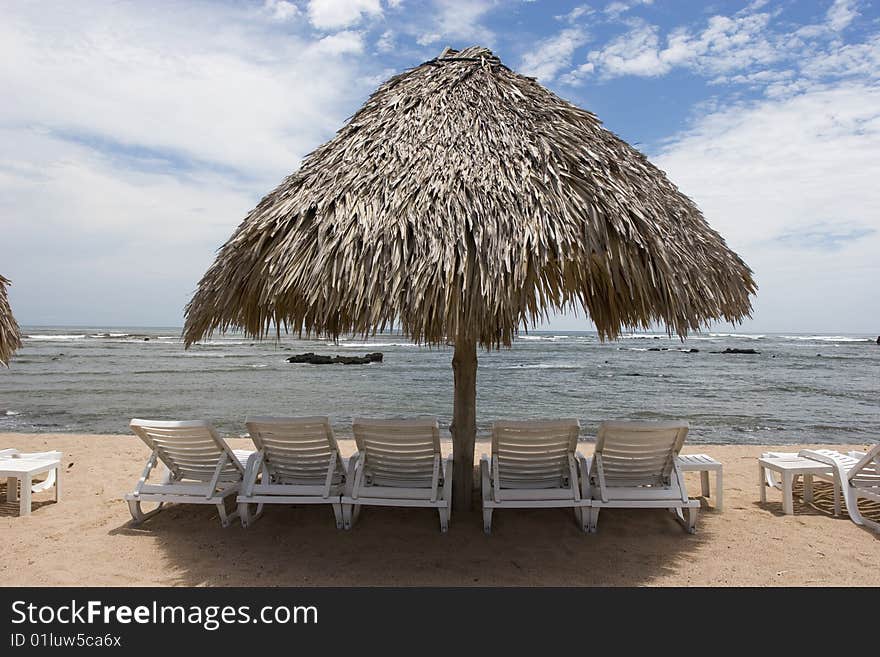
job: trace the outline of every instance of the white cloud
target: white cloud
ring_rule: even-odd
[[[359,32],[346,30],[321,38],[316,45],[315,49],[320,52],[336,55],[345,54],[355,54],[363,51],[363,37]]]
[[[640,5],[652,5],[654,0],[637,0],[619,1],[620,0],[609,3],[602,11],[612,20],[617,19],[623,14],[629,11],[633,8]]]
[[[0,27],[0,59],[17,64],[0,68],[0,90],[15,102],[0,103],[0,223],[15,249],[4,252],[4,274],[14,278],[15,305],[23,322],[105,321],[178,323],[183,305],[214,253],[257,200],[296,168],[302,156],[334,133],[368,90],[364,84],[371,70],[343,55],[363,48],[360,34],[342,31],[319,42],[278,26],[263,6],[86,4],[60,3],[50,8],[25,4],[6,8]],[[83,297],[83,289],[103,302],[90,305]]]
[[[436,32],[432,32],[419,35],[416,40],[417,44],[423,46],[427,46],[439,42],[443,38],[441,34]]]
[[[825,50],[802,62],[801,70],[804,75],[811,78],[819,78],[831,76],[838,77],[853,77],[857,76],[875,80],[880,78],[880,34],[871,37],[864,43],[843,44],[837,43]]]
[[[484,17],[496,4],[490,0],[434,0],[435,12],[430,17],[430,28],[423,33],[438,37],[431,44],[445,38],[452,47],[465,47],[475,45],[490,47],[495,43],[495,33],[487,26],[483,22]]]
[[[852,0],[835,0],[827,13],[827,17],[829,25],[834,31],[840,31],[848,27],[859,14],[855,7],[856,3]]]
[[[709,19],[705,28],[695,33],[685,28],[678,28],[672,31],[662,44],[659,28],[637,19],[630,21],[632,27],[629,32],[611,41],[601,49],[588,53],[588,61],[603,78],[610,78],[626,75],[649,76],[664,75],[677,67],[683,67],[711,74],[717,74],[758,65],[768,65],[780,57],[778,49],[767,35],[770,14],[760,13],[734,16],[714,16]]]
[[[298,16],[300,12],[296,5],[286,0],[265,0],[263,8],[274,20],[283,22],[289,20]]]
[[[702,29],[682,26],[670,30],[664,37],[658,27],[638,18],[627,18],[628,32],[613,39],[603,46],[588,53],[586,61],[559,78],[574,85],[590,74],[606,79],[629,75],[651,77],[665,75],[675,69],[686,69],[710,78],[712,84],[735,83],[758,87],[765,84],[768,94],[774,95],[802,91],[806,88],[798,77],[857,76],[866,75],[877,77],[877,35],[868,38],[865,43],[844,44],[837,34],[859,16],[853,1],[837,0],[828,10],[826,22],[792,27],[783,23],[779,26],[772,23],[782,12],[758,12],[766,3],[757,1],[731,16],[715,15],[709,18]]]
[[[880,205],[880,159],[880,88],[863,82],[841,82],[828,86],[815,86],[804,92],[781,99],[766,99],[713,111],[702,117],[692,128],[669,143],[653,159],[681,189],[698,203],[710,222],[755,270],[759,287],[757,317],[775,318],[776,325],[763,324],[763,330],[791,330],[799,326],[820,330],[844,327],[863,331],[879,320],[880,296],[876,282],[880,277],[880,215],[875,211]]]
[[[661,58],[659,34],[658,27],[642,23],[624,35],[612,41],[603,48],[589,53],[588,60],[592,70],[600,70],[603,77],[609,78],[626,75],[655,76],[667,73],[672,65]]]
[[[354,26],[366,17],[377,17],[382,15],[382,9],[379,0],[309,0],[308,7],[309,20],[318,29],[332,30]]]
[[[578,86],[582,84],[584,79],[593,73],[595,69],[594,65],[590,62],[586,62],[565,74],[559,77],[559,81],[563,84],[571,86]]]
[[[556,20],[563,21],[570,23],[575,23],[582,17],[590,15],[594,13],[593,9],[587,5],[578,5],[566,14],[555,16]]]
[[[393,51],[395,47],[395,36],[394,31],[389,29],[382,33],[376,43],[377,51],[385,53]]]
[[[532,52],[526,53],[522,58],[519,70],[526,75],[533,76],[546,83],[552,81],[561,70],[571,65],[572,57],[576,49],[588,42],[589,38],[587,34],[583,29],[574,27],[565,29],[553,37],[539,42]]]

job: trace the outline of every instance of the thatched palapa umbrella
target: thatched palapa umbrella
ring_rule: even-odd
[[[12,313],[8,299],[6,287],[12,283],[0,274],[0,363],[8,366],[9,360],[14,352],[21,347],[21,339],[19,327]]]
[[[453,418],[455,507],[470,506],[475,433],[477,348],[509,346],[520,328],[533,327],[554,310],[584,309],[603,339],[616,337],[622,329],[662,324],[682,337],[716,319],[737,322],[751,312],[749,297],[756,289],[750,270],[707,223],[696,206],[639,152],[604,128],[595,115],[566,102],[530,78],[514,73],[486,48],[475,47],[452,50],[386,81],[336,135],[305,158],[301,167],[259,202],[222,248],[186,309],[185,343],[189,346],[211,332],[236,327],[263,338],[275,327],[306,335],[371,334],[397,326],[417,344],[455,344],[453,363],[455,388]]]

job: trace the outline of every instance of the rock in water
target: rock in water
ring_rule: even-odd
[[[727,348],[722,352],[718,352],[724,354],[760,354],[760,352],[750,348],[748,349],[731,348]]]
[[[361,364],[367,364],[373,362],[366,357],[348,356],[342,356],[336,355],[332,360],[333,363],[340,363],[344,365]]]
[[[318,355],[313,352],[309,352],[307,353],[299,354],[286,358],[287,362],[294,363],[323,364],[330,364],[333,362],[331,356],[326,356]]]
[[[333,357],[324,355],[319,355],[312,352],[298,354],[287,358],[286,361],[290,363],[323,364],[342,364],[346,365],[359,364],[368,364],[374,362],[383,362],[383,354],[380,352],[370,353],[362,357],[356,356],[341,356],[337,355]]]

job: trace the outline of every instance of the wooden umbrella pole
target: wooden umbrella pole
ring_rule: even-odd
[[[454,401],[453,420],[450,429],[452,435],[454,460],[453,475],[453,508],[457,511],[470,511],[472,503],[473,476],[476,430],[476,403],[477,345],[475,339],[459,337],[456,341],[452,363],[454,372]]]

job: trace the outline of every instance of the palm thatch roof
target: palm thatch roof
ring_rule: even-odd
[[[8,300],[6,286],[11,285],[10,281],[2,276],[0,276],[0,363],[8,365],[9,360],[14,352],[21,347],[20,330],[16,321],[12,314]]]
[[[219,252],[186,310],[185,342],[190,345],[212,331],[238,327],[255,336],[265,336],[274,324],[297,333],[331,336],[366,334],[397,325],[416,342],[438,344],[463,335],[487,348],[510,344],[519,327],[532,327],[553,310],[584,309],[603,338],[615,338],[621,330],[660,324],[683,336],[715,319],[737,322],[751,312],[749,295],[757,289],[750,270],[706,222],[697,206],[640,152],[603,127],[597,116],[558,97],[531,78],[514,73],[486,48],[473,47],[460,51],[450,50],[385,82],[335,136],[306,157],[301,166],[253,209]]]

